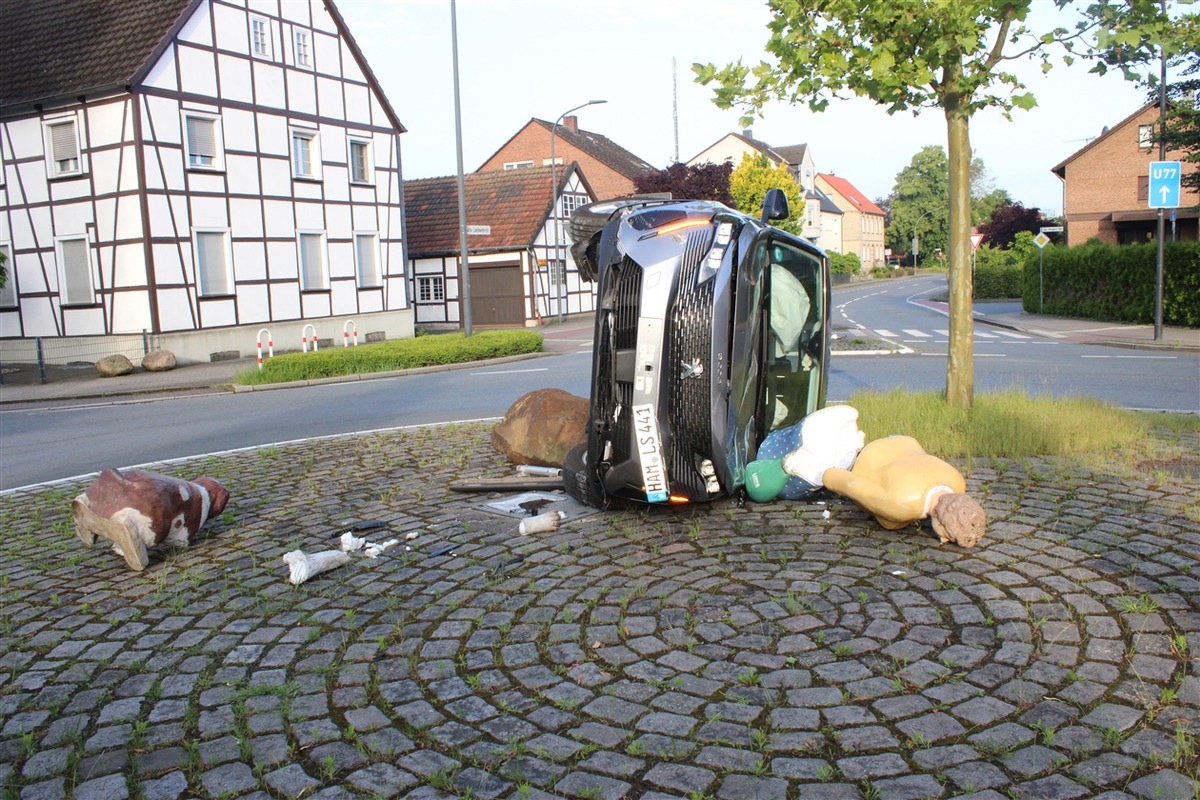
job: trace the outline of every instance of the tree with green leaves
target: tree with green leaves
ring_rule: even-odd
[[[946,249],[948,242],[948,163],[945,151],[940,145],[928,145],[915,154],[908,165],[897,173],[891,196],[890,215],[885,232],[885,242],[896,254],[907,253],[911,256],[914,235],[918,240],[920,252],[929,254],[939,248]]]
[[[814,111],[824,111],[832,98],[851,94],[870,98],[892,112],[940,107],[946,119],[949,169],[950,340],[946,396],[951,405],[969,410],[973,401],[973,367],[971,246],[971,174],[970,119],[979,110],[998,107],[1007,117],[1014,108],[1031,109],[1037,102],[1008,67],[1013,61],[1034,59],[1048,70],[1057,51],[1068,61],[1078,57],[1092,59],[1094,72],[1119,67],[1131,75],[1165,46],[1173,50],[1181,46],[1176,20],[1160,10],[1159,0],[1089,0],[1072,27],[1035,32],[1025,24],[1034,0],[960,0],[932,3],[922,0],[890,0],[884,4],[857,0],[767,0],[772,12],[766,51],[772,60],[754,66],[697,64],[692,67],[700,84],[716,83],[714,102],[724,108],[739,106],[747,109],[746,126],[770,100],[807,104]],[[1053,0],[1060,10],[1072,4],[1072,0]]]
[[[768,190],[774,188],[781,188],[787,196],[790,212],[788,219],[771,223],[784,230],[796,234],[800,234],[804,208],[804,202],[798,186],[785,164],[773,165],[764,153],[750,154],[743,155],[741,163],[733,170],[729,180],[729,193],[736,209],[756,216],[761,212],[763,201]]]
[[[1167,153],[1179,153],[1181,162],[1200,163],[1200,105],[1195,98],[1200,97],[1200,54],[1192,52],[1183,57],[1183,68],[1180,79],[1167,85],[1168,110],[1160,136],[1165,141]],[[1182,186],[1200,190],[1200,170],[1185,172],[1181,178]]]

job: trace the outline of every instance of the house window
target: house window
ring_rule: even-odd
[[[1138,176],[1137,195],[1138,202],[1149,202],[1149,176]]]
[[[445,298],[444,285],[444,276],[422,276],[417,278],[418,288],[418,302],[443,302]]]
[[[560,259],[555,259],[548,263],[549,282],[552,287],[562,287],[564,284],[565,261]]]
[[[351,181],[355,183],[370,183],[372,179],[372,169],[370,145],[370,141],[350,139],[349,144],[349,161]]]
[[[577,208],[587,204],[588,200],[586,196],[573,194],[564,194],[562,198],[563,206],[563,212],[565,217],[570,217]]]
[[[314,291],[328,289],[329,285],[325,254],[325,234],[321,232],[300,232],[297,237],[299,258],[301,291]]]
[[[377,234],[371,233],[369,234],[355,234],[355,252],[358,281],[359,287],[379,287],[382,283],[379,266]]]
[[[307,67],[311,66],[311,60],[309,39],[309,35],[308,31],[294,30],[295,60],[297,65]]]
[[[198,231],[194,232],[195,242],[195,264],[198,295],[203,297],[214,296],[225,296],[234,294],[228,231]]]
[[[292,129],[292,152],[293,174],[295,178],[306,179],[320,179],[320,160],[319,145],[316,131],[304,129]]]
[[[57,253],[61,276],[60,294],[63,305],[93,304],[95,300],[90,253],[87,238],[82,237],[56,239]]]
[[[0,252],[4,257],[4,267],[6,274],[6,279],[4,285],[0,290],[0,308],[11,308],[17,306],[17,297],[15,275],[15,266],[13,262],[11,244],[0,244]]]
[[[73,118],[46,124],[47,151],[50,164],[50,176],[55,177],[81,174],[81,165],[77,121]]]
[[[504,170],[509,170],[531,168],[534,166],[534,162],[530,160],[528,161],[510,162],[506,162],[503,167]]]
[[[1152,124],[1138,125],[1138,147],[1141,149],[1151,149],[1154,143],[1155,133],[1155,126]]]
[[[268,21],[265,17],[251,16],[250,21],[252,51],[255,56],[268,59],[272,58],[271,41]]]
[[[222,152],[221,133],[218,117],[198,115],[188,113],[184,115],[185,123],[185,146],[188,169],[205,170],[218,170],[222,168]]]

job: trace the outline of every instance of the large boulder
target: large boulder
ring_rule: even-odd
[[[151,372],[168,371],[175,368],[177,363],[175,355],[170,350],[155,350],[146,354],[142,360],[141,364],[144,369]]]
[[[525,394],[514,403],[492,433],[492,445],[515,464],[561,467],[567,452],[576,445],[586,440],[586,424],[588,412],[588,400],[558,389],[538,389]]]
[[[133,372],[134,366],[130,360],[125,356],[120,354],[114,354],[102,358],[97,361],[95,366],[98,373],[103,377],[111,377],[129,374]]]

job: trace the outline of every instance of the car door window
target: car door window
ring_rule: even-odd
[[[821,262],[819,258],[786,242],[774,240],[768,244],[769,317],[767,321],[767,337],[769,341],[769,359],[766,365],[765,420],[768,431],[791,426],[816,409],[820,396],[820,360],[823,356],[821,345],[825,311],[821,306],[824,291],[821,285]]]

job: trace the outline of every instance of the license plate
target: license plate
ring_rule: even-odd
[[[646,497],[649,502],[666,502],[668,498],[668,485],[666,471],[663,459],[659,434],[653,405],[633,405],[634,430],[640,459]]]

